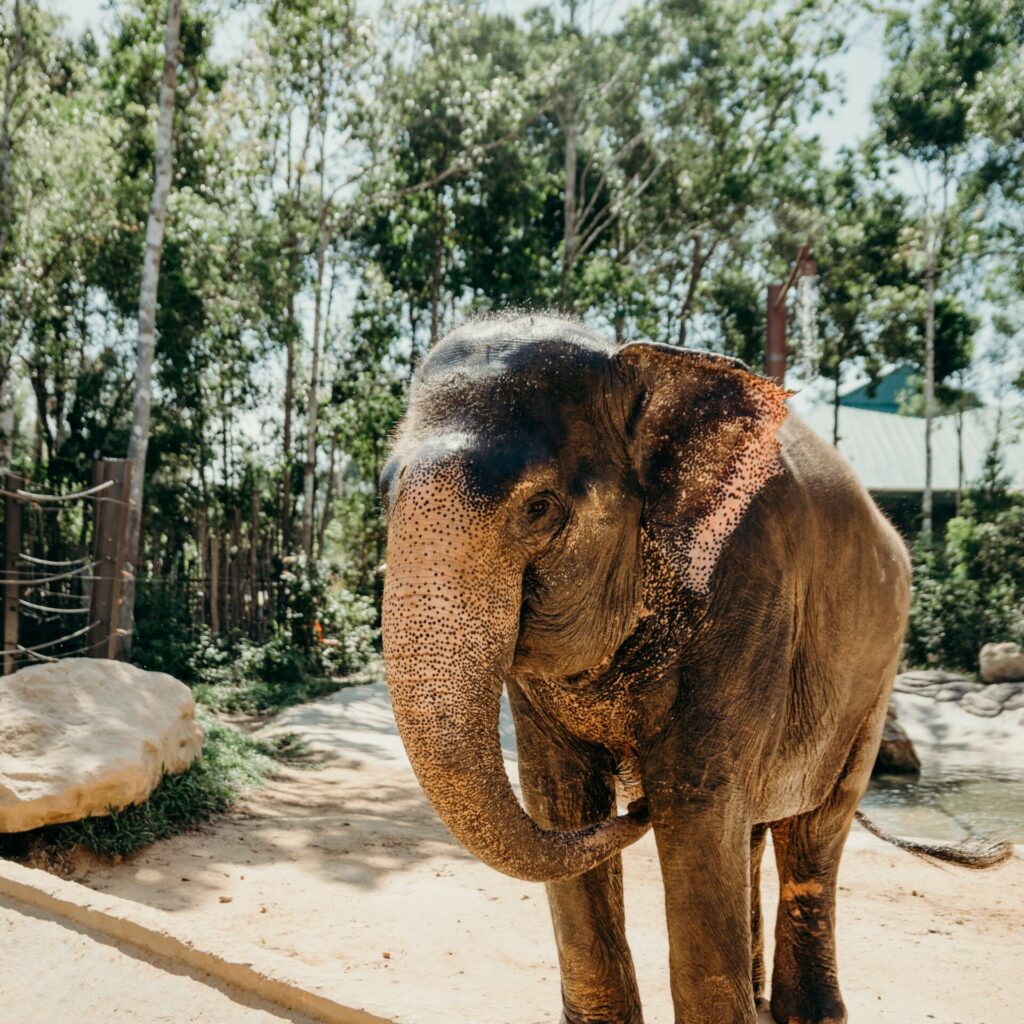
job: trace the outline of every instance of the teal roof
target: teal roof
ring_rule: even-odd
[[[923,490],[925,473],[924,417],[894,416],[876,410],[840,406],[839,415],[839,450],[845,455],[866,487],[873,492],[917,493]],[[1020,410],[983,407],[964,412],[962,438],[958,437],[956,417],[952,415],[936,416],[933,422],[933,486],[936,492],[955,492],[960,484],[958,454],[962,444],[964,466],[962,484],[966,487],[976,486],[982,477],[985,459],[994,437],[998,436],[1003,467],[1012,489],[1024,491],[1024,430],[1019,429]],[[819,436],[832,443],[834,409],[826,403],[813,406],[801,413],[801,417]]]
[[[861,386],[840,396],[840,405],[848,407],[893,414],[899,413],[903,398],[919,388],[914,379],[917,375],[916,369],[906,366],[897,368],[878,380]]]

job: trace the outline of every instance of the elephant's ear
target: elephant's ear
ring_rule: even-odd
[[[718,557],[756,495],[782,468],[777,430],[788,414],[784,402],[791,393],[755,373],[738,360],[709,353],[649,343],[631,343],[613,356],[626,397],[626,435],[646,501],[644,527],[650,538],[690,590],[707,594]]]

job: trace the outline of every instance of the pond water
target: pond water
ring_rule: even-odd
[[[860,807],[882,828],[904,837],[949,841],[961,839],[965,834],[1024,843],[1024,765],[1011,758],[1003,762],[959,759],[956,751],[944,750],[940,747],[923,749],[917,745],[923,768],[920,776],[886,775],[874,777]]]

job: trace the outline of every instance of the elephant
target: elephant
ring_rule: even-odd
[[[840,454],[786,409],[787,391],[729,357],[646,342],[614,346],[573,318],[509,313],[471,321],[442,338],[420,364],[380,482],[388,542],[382,618],[386,678],[396,721],[415,774],[444,824],[471,853],[499,871],[546,885],[560,963],[563,1024],[639,1024],[643,1015],[624,925],[621,850],[653,828],[664,884],[674,1018],[687,1024],[753,1024],[761,1007],[786,1024],[837,1024],[848,1019],[836,975],[835,908],[839,857],[876,756],[910,603],[910,563],[904,544]],[[770,830],[781,883],[769,1004],[767,1000],[758,871]],[[497,727],[503,688],[514,713],[523,809],[504,770]]]

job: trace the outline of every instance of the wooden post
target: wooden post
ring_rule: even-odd
[[[199,595],[197,610],[200,626],[207,622],[207,604],[206,600],[208,551],[206,521],[205,511],[200,517],[197,528],[197,545],[198,553],[194,564],[197,569],[195,576],[198,583]]]
[[[13,495],[24,483],[24,478],[9,472],[5,479],[5,528],[3,604],[3,649],[6,653],[3,657],[3,675],[14,673],[17,658],[13,652],[19,640],[19,588],[16,581],[19,575],[18,562],[22,540],[22,502]]]
[[[259,539],[260,495],[254,487],[252,497],[249,554],[250,598],[249,632],[253,639],[259,639],[259,621],[260,617],[259,598],[259,571],[258,567]]]
[[[218,635],[220,631],[220,597],[218,584],[219,580],[219,535],[215,529],[210,531],[209,583],[210,605],[210,626],[213,634]]]
[[[90,601],[90,631],[87,638],[89,656],[97,658],[116,658],[119,653],[118,631],[126,550],[126,535],[131,472],[129,460],[100,460],[95,463],[94,480],[96,486],[111,480],[113,485],[97,495],[94,500],[96,504],[93,556],[95,563]]]
[[[769,285],[767,291],[766,343],[765,354],[765,374],[773,379],[784,388],[787,356],[785,292],[782,285]]]
[[[235,507],[233,514],[230,546],[231,560],[230,576],[231,592],[231,624],[233,629],[239,629],[243,623],[241,578],[242,574],[241,547],[241,508]]]

